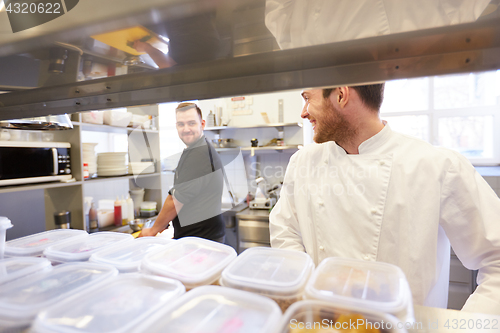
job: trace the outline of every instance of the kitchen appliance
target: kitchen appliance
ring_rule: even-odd
[[[257,198],[251,201],[249,205],[250,209],[269,209],[273,207],[276,203],[276,198],[272,197],[268,198]]]
[[[34,183],[53,181],[62,181],[72,179],[71,171],[70,148],[70,143],[64,142],[32,142],[10,141],[0,141],[0,186]]]
[[[54,219],[56,227],[56,229],[71,229],[71,212],[67,211],[61,211],[63,212],[58,212],[54,213]]]

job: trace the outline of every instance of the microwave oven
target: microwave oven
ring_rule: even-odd
[[[71,146],[70,143],[62,142],[32,142],[10,141],[0,141],[0,186],[16,185],[23,184],[68,180],[72,179],[71,170],[70,150]]]

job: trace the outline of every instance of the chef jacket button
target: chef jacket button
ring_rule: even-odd
[[[380,165],[384,165],[385,163],[386,162],[382,160],[378,163],[380,163]]]
[[[320,206],[323,206],[324,204],[325,203],[321,200],[319,200],[318,203]]]
[[[326,164],[328,164],[328,160],[325,159],[324,162]]]
[[[377,213],[377,209],[376,208],[372,208],[371,210],[371,214],[376,214]]]
[[[363,259],[367,261],[370,259],[368,255],[365,255]]]
[[[322,251],[324,251],[324,247],[323,246],[319,246],[319,249]]]

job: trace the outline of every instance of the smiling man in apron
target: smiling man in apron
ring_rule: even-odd
[[[174,228],[174,239],[190,236],[195,236],[224,243],[225,227],[221,212],[221,200],[223,188],[223,167],[218,154],[213,147],[206,139],[203,133],[205,125],[201,111],[195,103],[180,103],[176,109],[176,126],[180,139],[188,146],[183,152],[175,172],[174,181],[174,186],[170,191],[159,215],[152,227],[143,229],[139,237],[148,236],[154,236],[165,229],[171,220]]]
[[[313,124],[315,144],[306,146],[291,157],[286,173],[280,199],[270,215],[271,247],[304,251],[311,255],[317,266],[325,258],[333,256],[385,262],[399,266],[407,276],[415,304],[447,308],[450,259],[450,244],[466,268],[479,271],[477,289],[464,306],[464,310],[500,315],[500,200],[467,159],[455,151],[436,147],[418,139],[393,132],[388,125],[379,118],[379,109],[383,99],[383,84],[365,86],[306,90],[302,93],[305,103],[301,116]]]

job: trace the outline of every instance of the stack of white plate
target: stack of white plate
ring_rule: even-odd
[[[97,159],[95,151],[95,146],[99,143],[82,143],[82,155],[83,163],[87,163],[88,165],[89,174],[94,176],[97,172]]]
[[[97,160],[97,170],[98,176],[117,176],[124,175],[128,174],[128,169],[126,157],[127,152],[113,152],[111,153],[99,153]]]
[[[132,174],[136,175],[143,174],[147,174],[154,173],[155,171],[155,167],[153,162],[130,162],[129,165],[129,173]]]

